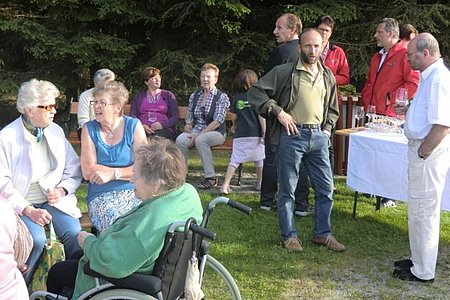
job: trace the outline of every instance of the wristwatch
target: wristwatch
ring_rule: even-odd
[[[425,158],[425,156],[422,156],[424,155],[420,152],[419,148],[417,151],[418,157],[424,160]]]
[[[115,168],[114,171],[114,176],[115,180],[119,180],[121,176],[121,172],[119,168]]]

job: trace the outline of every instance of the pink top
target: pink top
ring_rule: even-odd
[[[15,213],[8,200],[0,196],[0,271],[0,300],[28,299],[29,297],[23,276],[17,266],[17,264],[14,259],[14,252],[13,248],[14,238],[16,231],[16,220]]]

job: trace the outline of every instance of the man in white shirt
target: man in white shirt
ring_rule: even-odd
[[[444,64],[440,54],[439,45],[436,39],[430,33],[421,33],[408,44],[407,59],[413,69],[422,72],[417,93],[409,107],[395,107],[398,113],[403,114],[407,111],[404,130],[408,141],[408,176],[409,180],[408,193],[408,224],[411,258],[395,262],[394,276],[402,280],[425,282],[434,282],[438,250],[440,226],[440,210],[442,194],[445,184],[445,178],[450,166],[450,136],[449,132],[450,124],[450,72]]]

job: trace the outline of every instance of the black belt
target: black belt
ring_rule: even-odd
[[[321,124],[297,124],[297,127],[300,128],[304,128],[317,129],[321,128]]]

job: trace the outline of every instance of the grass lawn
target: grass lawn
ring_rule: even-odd
[[[449,280],[450,276],[450,212],[441,212],[441,239],[436,278],[434,284],[411,283],[392,278],[393,261],[408,257],[407,206],[404,202],[397,202],[397,207],[375,211],[375,200],[360,195],[356,220],[352,219],[353,193],[346,185],[345,177],[336,177],[335,181],[337,188],[332,215],[332,232],[348,249],[342,253],[336,253],[311,243],[314,216],[295,217],[296,225],[304,250],[299,253],[290,253],[281,247],[276,212],[266,212],[259,210],[259,196],[258,192],[238,191],[237,186],[229,197],[253,208],[253,212],[249,216],[226,206],[216,206],[209,228],[217,234],[217,240],[211,245],[211,254],[223,263],[236,280],[240,288],[243,299],[448,299],[450,292]],[[221,183],[228,163],[228,153],[214,152],[216,169]],[[190,162],[188,182],[196,183],[201,167],[199,158],[193,150]],[[244,166],[244,181],[252,183],[254,169],[250,163]],[[210,200],[219,195],[218,188],[210,192],[201,192],[200,195],[205,205]],[[85,188],[79,190],[80,200],[85,198]],[[80,202],[80,207],[85,210],[85,204]]]

